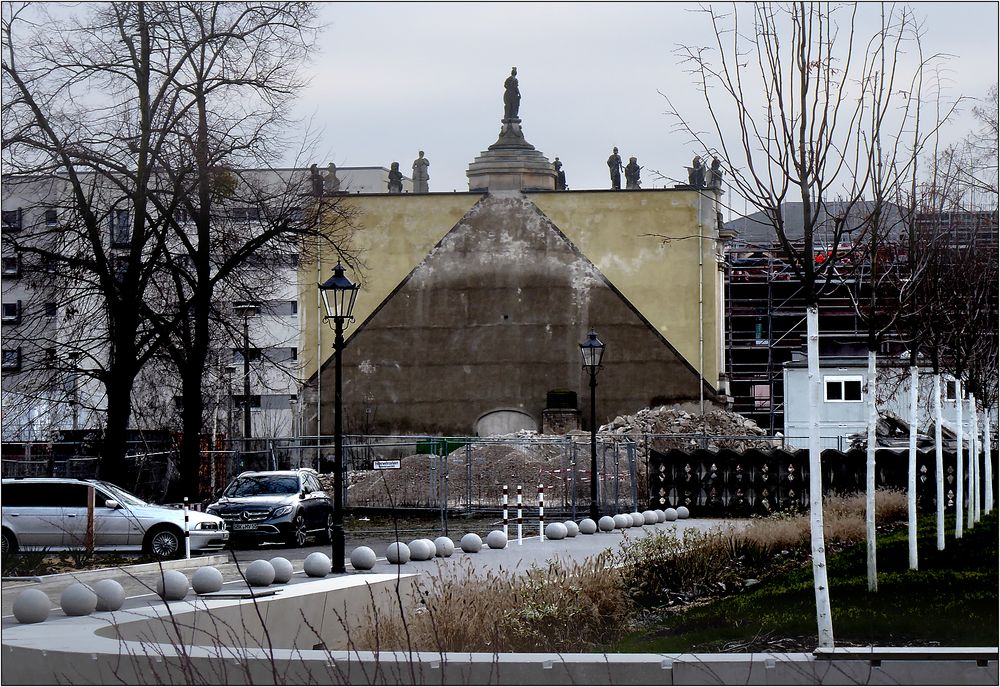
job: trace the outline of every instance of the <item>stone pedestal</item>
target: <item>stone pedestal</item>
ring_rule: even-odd
[[[555,168],[544,155],[525,140],[521,126],[520,118],[502,119],[502,125],[498,140],[472,162],[467,171],[470,191],[477,192],[511,190],[523,191],[540,190],[555,190],[557,174]]]
[[[545,408],[542,413],[542,433],[547,434],[562,435],[581,428],[581,414],[579,410],[562,408]]]

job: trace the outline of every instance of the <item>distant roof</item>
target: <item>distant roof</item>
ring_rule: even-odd
[[[769,218],[761,211],[728,221],[723,228],[736,233],[736,243],[762,246],[768,246],[777,242],[776,232]],[[801,241],[804,235],[802,211],[803,202],[786,202],[781,205],[786,237],[793,242]],[[821,218],[829,218],[825,221],[821,220],[815,239],[817,247],[832,240],[833,227],[832,218],[841,214],[848,205],[843,202],[825,203],[820,213]],[[862,201],[855,204],[848,214],[847,226],[842,238],[842,242],[851,240],[855,236],[874,206],[872,201]],[[899,208],[894,205],[889,205],[888,216],[894,227],[893,231],[894,237],[902,236],[903,230]]]

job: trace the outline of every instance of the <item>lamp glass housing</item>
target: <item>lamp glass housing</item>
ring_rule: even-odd
[[[349,280],[344,274],[344,269],[339,261],[334,269],[334,274],[325,282],[319,286],[322,296],[327,319],[350,319],[358,292],[360,287]]]
[[[583,361],[583,366],[590,369],[596,369],[601,367],[605,344],[599,340],[595,330],[591,330],[588,335],[586,340],[580,344],[580,348]]]

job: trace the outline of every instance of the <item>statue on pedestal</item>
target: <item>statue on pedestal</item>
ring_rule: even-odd
[[[336,174],[336,168],[333,162],[328,164],[328,172],[324,180],[324,192],[328,195],[332,195],[338,193],[340,190],[340,181]]]
[[[323,196],[323,179],[320,173],[319,174],[317,164],[312,164],[310,167],[310,171],[311,191],[314,196]]]
[[[516,67],[512,67],[511,74],[505,81],[504,86],[505,91],[503,96],[504,108],[504,119],[517,119],[520,101],[520,94],[518,86],[517,73]]]
[[[706,170],[700,156],[695,156],[691,167],[688,167],[689,185],[695,188],[705,188],[705,176]]]
[[[554,159],[553,165],[557,173],[556,186],[556,190],[566,190],[566,180],[564,171],[562,169],[562,164],[558,156]]]
[[[412,164],[413,193],[428,193],[428,186],[429,176],[428,172],[429,162],[424,156],[424,151],[420,150],[418,158]]]
[[[399,162],[392,162],[390,170],[388,174],[388,193],[393,194],[402,194],[402,175],[399,169]]]
[[[633,156],[629,158],[629,163],[624,169],[627,190],[640,190],[640,178],[639,180],[641,166],[637,165],[637,158]]]
[[[614,147],[611,155],[607,161],[609,168],[611,180],[611,186],[612,190],[621,190],[621,174],[623,167],[620,156],[619,156],[617,147]]]
[[[713,157],[711,166],[707,173],[706,186],[713,189],[722,189],[722,177],[721,162],[717,157]]]

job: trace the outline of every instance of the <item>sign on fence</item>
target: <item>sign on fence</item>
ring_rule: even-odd
[[[401,467],[401,460],[375,460],[373,463],[373,470],[400,469]]]

